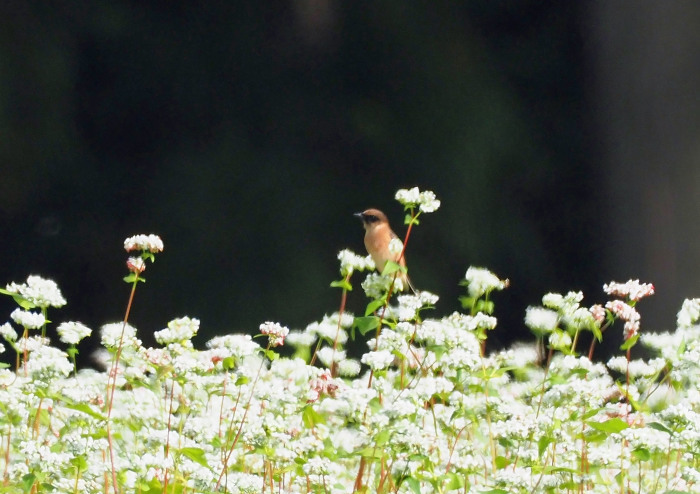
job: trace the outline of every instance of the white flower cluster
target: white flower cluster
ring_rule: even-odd
[[[654,294],[654,286],[649,283],[640,283],[638,279],[636,280],[630,280],[625,283],[614,282],[614,281],[604,285],[603,290],[610,295],[627,299],[634,302],[639,301],[640,299]]]
[[[6,286],[6,290],[11,293],[19,295],[30,302],[37,307],[41,308],[56,307],[61,307],[66,304],[66,301],[57,285],[54,281],[46,279],[36,275],[30,275],[27,279],[26,283],[21,284],[11,283]]]
[[[418,207],[421,212],[426,213],[430,213],[436,211],[440,206],[440,200],[437,199],[434,192],[427,190],[422,192],[416,187],[409,189],[401,189],[396,192],[395,197],[396,200],[407,208],[411,208]]]
[[[187,342],[196,335],[199,329],[200,323],[199,319],[188,317],[187,316],[171,320],[165,329],[155,332],[154,337],[158,343],[164,345]]]
[[[356,271],[372,270],[376,269],[374,263],[369,255],[364,257],[359,255],[348,249],[344,249],[338,253],[338,259],[340,262],[340,269],[341,275],[346,276]]]
[[[677,315],[677,324],[679,328],[688,328],[696,324],[700,318],[700,298],[685,299],[680,310]]]
[[[260,329],[261,334],[267,335],[269,339],[269,343],[271,347],[274,347],[283,345],[286,337],[289,333],[289,328],[283,326],[278,323],[268,321],[260,325],[259,329]]]
[[[487,269],[475,267],[469,267],[465,275],[465,279],[468,286],[468,292],[470,297],[477,298],[482,296],[495,290],[502,290],[508,286],[508,280],[500,280],[497,276]]]
[[[124,244],[124,248],[127,252],[136,251],[141,251],[155,253],[163,251],[164,247],[163,242],[159,236],[154,234],[139,234],[125,239]]]
[[[91,335],[92,331],[91,329],[79,322],[63,322],[56,328],[62,342],[71,345],[76,345],[83,339]]]
[[[17,308],[12,312],[10,316],[14,322],[23,327],[29,329],[39,329],[46,323],[46,319],[42,313],[27,311]]]

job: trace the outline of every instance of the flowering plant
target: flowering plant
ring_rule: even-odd
[[[293,331],[277,322],[261,323],[258,342],[250,335],[223,335],[210,339],[202,350],[190,342],[201,326],[197,318],[179,317],[154,334],[159,346],[146,348],[127,319],[146,262],[164,249],[157,235],[127,238],[126,251],[138,253],[127,262],[132,288],[124,321],[103,326],[101,333],[103,371],[76,370],[70,354],[52,345],[46,310],[66,304],[56,284],[36,276],[1,291],[17,300],[21,309],[0,327],[0,335],[16,354],[15,368],[0,368],[0,492],[138,493],[265,493],[422,493],[697,492],[700,481],[700,298],[684,301],[675,333],[643,333],[637,303],[654,292],[653,286],[634,281],[605,285],[610,301],[585,308],[581,292],[544,295],[541,306],[528,307],[524,320],[538,341],[493,353],[484,351],[488,333],[498,326],[491,294],[509,284],[484,268],[470,268],[465,275],[465,312],[430,318],[439,297],[426,291],[391,297],[391,283],[383,284],[372,273],[364,285],[370,301],[365,315],[356,317],[342,310]],[[604,363],[593,361],[594,344],[619,325],[625,340],[621,354]],[[354,273],[373,268],[369,259],[344,250],[339,256],[344,302]],[[78,322],[63,322],[55,330],[63,343],[75,349],[92,331]],[[396,196],[424,214],[437,208],[435,195],[411,189]],[[344,348],[350,338],[368,334],[366,351],[356,359]],[[636,342],[645,345],[649,358],[631,358]],[[296,349],[292,357],[282,357],[276,350],[285,344]],[[593,343],[586,350],[579,347],[586,332]]]

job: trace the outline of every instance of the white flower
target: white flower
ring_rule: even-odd
[[[337,257],[340,262],[340,271],[343,276],[348,276],[346,275],[351,274],[356,270],[358,271],[371,270],[377,269],[370,255],[363,257],[355,253],[348,249],[344,249],[338,253]]]
[[[66,353],[54,347],[43,345],[31,353],[27,362],[27,371],[35,377],[45,379],[69,375],[73,368],[73,366],[68,359]]]
[[[410,189],[401,189],[396,192],[395,196],[395,200],[396,200],[403,205],[415,205],[419,202],[420,198],[420,193],[418,187],[414,187]]]
[[[681,310],[677,313],[677,324],[679,328],[688,328],[697,323],[698,319],[700,319],[700,298],[696,298],[684,300]]]
[[[355,360],[349,359],[338,362],[337,371],[339,375],[347,377],[353,377],[358,375],[361,369],[360,363]]]
[[[563,331],[552,331],[549,336],[549,342],[552,347],[558,349],[567,348],[571,346],[572,340],[570,336],[567,332]]]
[[[20,351],[33,352],[44,346],[49,345],[50,341],[48,338],[39,336],[32,336],[27,338],[23,337],[17,341],[17,347]]]
[[[21,296],[36,306],[41,308],[54,307],[60,307],[66,304],[66,301],[57,285],[54,281],[39,277],[41,276],[31,275],[27,278],[27,283],[19,285],[15,283],[11,283],[6,286],[7,291]]]
[[[434,192],[427,190],[422,192],[416,187],[409,189],[401,189],[396,192],[395,197],[396,200],[407,208],[411,208],[418,207],[422,213],[430,213],[435,211],[439,208],[441,203],[436,197]]]
[[[269,341],[270,346],[274,347],[279,346],[284,344],[285,338],[289,332],[288,328],[283,326],[278,323],[270,322],[269,321],[260,325],[259,329],[262,334],[268,335]]]
[[[0,326],[0,334],[5,340],[9,342],[13,342],[17,340],[18,336],[14,329],[8,322]]]
[[[372,351],[365,354],[361,357],[361,362],[367,365],[374,370],[379,370],[387,368],[394,360],[394,355],[388,350],[381,350],[377,351]]]
[[[146,268],[146,264],[143,258],[139,257],[129,257],[126,263],[127,267],[130,272],[138,274],[144,272]]]
[[[162,330],[155,332],[154,336],[157,342],[163,345],[174,343],[179,343],[189,340],[197,334],[200,324],[199,319],[194,318],[192,319],[186,316],[185,317],[174,319],[168,323],[168,327]]]
[[[127,323],[110,323],[102,326],[101,331],[101,339],[102,345],[108,348],[117,348],[121,342],[123,346],[128,346],[139,347],[141,342],[136,337],[136,328]]]
[[[214,349],[224,349],[229,351],[232,356],[239,358],[247,357],[253,355],[260,347],[256,342],[252,341],[252,336],[240,334],[236,335],[231,334],[222,336],[216,337],[207,342],[207,347]]]
[[[388,247],[390,252],[394,254],[399,254],[401,253],[403,249],[403,245],[402,241],[398,238],[393,238],[389,243]]]
[[[337,350],[334,351],[332,347],[322,347],[317,353],[317,357],[321,363],[327,367],[330,367],[334,362],[338,362],[346,359],[346,352]]]
[[[426,213],[430,213],[436,211],[440,206],[441,202],[436,197],[435,193],[431,191],[424,191],[420,193],[419,208],[422,212]]]
[[[607,294],[623,298],[627,298],[631,301],[637,301],[644,297],[649,296],[654,294],[654,287],[652,284],[644,283],[640,283],[639,280],[630,280],[625,283],[612,282],[603,286],[604,290]]]
[[[124,242],[124,247],[127,252],[138,250],[154,253],[163,251],[164,246],[162,241],[158,235],[152,234],[147,235],[141,234],[126,238]]]
[[[557,326],[559,319],[557,312],[541,307],[533,307],[531,306],[526,309],[525,321],[525,325],[531,329],[546,332],[553,331]]]
[[[36,329],[40,328],[44,325],[46,321],[44,315],[40,313],[27,311],[17,308],[12,312],[10,316],[16,323],[25,328],[30,329]]]
[[[468,284],[469,296],[473,298],[481,297],[483,295],[494,290],[501,290],[508,286],[508,280],[501,280],[494,274],[485,268],[469,267],[465,275],[465,278]]]
[[[76,345],[82,339],[91,335],[92,330],[79,322],[65,322],[58,325],[57,331],[60,337],[61,341],[70,345]]]

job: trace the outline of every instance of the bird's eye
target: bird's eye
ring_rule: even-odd
[[[369,224],[370,223],[378,222],[379,220],[377,216],[373,215],[368,215],[366,216],[366,220]]]

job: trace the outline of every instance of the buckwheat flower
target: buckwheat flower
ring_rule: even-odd
[[[146,268],[146,264],[143,258],[139,257],[129,257],[126,262],[127,267],[130,272],[137,274],[144,272]]]
[[[338,362],[346,358],[346,352],[344,351],[334,350],[330,347],[322,347],[317,353],[317,357],[322,364],[328,367],[330,367],[334,362]]]
[[[215,337],[206,343],[207,347],[214,349],[223,349],[228,350],[233,357],[242,358],[254,355],[256,351],[260,349],[260,346],[254,341],[252,339],[251,335],[245,335],[239,334],[235,335],[231,334],[229,335]]]
[[[465,275],[465,279],[468,284],[468,288],[469,296],[473,298],[478,298],[494,290],[501,290],[507,287],[509,283],[508,280],[501,280],[494,274],[485,268],[469,267]]]
[[[119,322],[121,323],[112,323],[103,325],[101,329],[101,341],[102,345],[108,348],[117,348],[121,341],[123,346],[139,347],[141,343],[136,337],[136,328],[127,323],[126,324]]]
[[[287,343],[295,347],[309,347],[316,341],[316,337],[314,333],[303,331],[290,331],[286,339]]]
[[[426,213],[431,213],[437,210],[441,206],[441,201],[437,199],[435,193],[431,191],[427,190],[420,193],[419,204],[419,208],[421,212]]]
[[[394,360],[394,355],[388,350],[381,350],[377,351],[371,351],[363,355],[361,359],[361,362],[367,365],[374,370],[381,370],[389,367]]]
[[[623,298],[627,298],[631,301],[637,301],[643,298],[654,294],[654,288],[652,284],[644,283],[640,283],[639,280],[630,280],[625,283],[612,282],[603,286],[603,290],[609,295]]]
[[[338,253],[337,257],[340,262],[340,271],[341,275],[346,276],[353,273],[355,271],[362,271],[367,270],[372,271],[376,268],[371,256],[367,255],[365,258],[348,249],[344,249]]]
[[[594,319],[598,325],[602,324],[605,320],[606,316],[606,312],[604,307],[599,304],[594,304],[596,305],[591,306],[589,310]]]
[[[26,283],[19,285],[13,282],[6,286],[7,291],[21,296],[39,308],[56,307],[60,307],[66,304],[66,301],[57,285],[54,281],[42,278],[36,275],[29,275]]]
[[[414,187],[410,189],[401,189],[397,191],[395,195],[395,199],[401,204],[408,207],[414,206],[418,204],[420,200],[420,192],[418,187]]]
[[[71,345],[77,345],[82,339],[91,335],[92,330],[79,322],[65,322],[58,325],[57,331],[61,340],[65,343]]]
[[[679,328],[688,328],[696,324],[700,318],[700,298],[696,298],[684,300],[681,310],[677,313],[677,324]]]
[[[127,252],[136,251],[144,251],[152,253],[155,253],[163,251],[164,246],[162,241],[158,235],[152,234],[147,235],[141,234],[126,238],[124,242],[124,247]]]
[[[31,336],[29,337],[21,337],[17,342],[16,348],[20,351],[25,352],[31,352],[35,351],[44,346],[49,345],[50,341],[49,338],[38,336]]]
[[[8,322],[0,326],[0,334],[6,341],[10,342],[14,342],[17,340],[18,336],[14,329]]]
[[[640,318],[640,316],[636,309],[625,302],[618,300],[613,300],[606,303],[605,307],[612,312],[615,316],[624,321],[638,321]]]
[[[339,362],[338,361],[337,370],[338,375],[346,377],[354,377],[360,374],[361,367],[360,363],[355,360],[351,359],[346,359]]]
[[[624,372],[629,372],[630,377],[653,377],[663,370],[666,365],[665,359],[658,358],[645,361],[641,359],[637,359],[628,361],[626,357],[622,356],[614,356],[606,363],[609,369],[624,373]]]
[[[279,346],[284,344],[284,340],[289,332],[288,328],[280,325],[279,323],[269,322],[269,321],[260,325],[260,330],[261,334],[268,335],[269,341],[270,346],[274,347]]]
[[[51,379],[68,376],[73,369],[73,364],[69,361],[66,353],[54,347],[44,345],[29,354],[26,367],[27,371],[34,377],[40,379]]]
[[[173,343],[179,343],[190,340],[197,334],[200,324],[200,319],[185,317],[174,319],[168,323],[168,327],[162,330],[155,332],[154,336],[157,342],[163,345],[167,345]]]
[[[391,285],[393,276],[384,276],[378,273],[370,273],[361,284],[364,291],[368,298],[375,299],[382,297],[388,290],[390,285]],[[401,281],[400,277],[396,277],[395,284],[395,288]]]
[[[557,327],[559,319],[557,312],[541,307],[535,307],[531,306],[526,309],[525,322],[526,326],[533,330],[544,332],[551,332]]]
[[[26,311],[18,308],[11,313],[10,317],[19,325],[25,328],[30,329],[36,329],[40,328],[44,325],[46,321],[44,316],[42,313]]]
[[[559,349],[569,348],[572,343],[571,337],[567,332],[559,330],[553,330],[549,335],[549,343],[552,348]]]
[[[496,328],[497,322],[497,318],[480,312],[472,316],[469,325],[469,329],[474,330],[479,329],[492,330]]]

